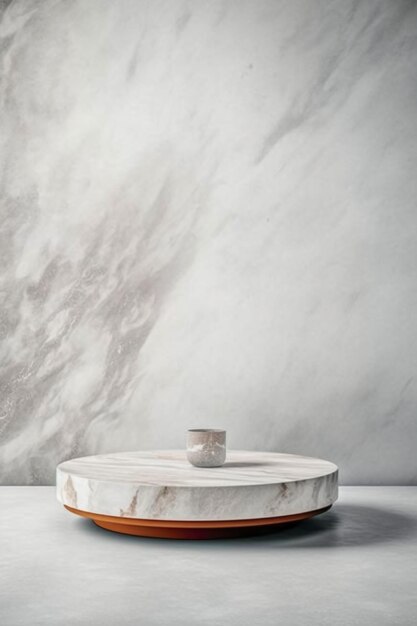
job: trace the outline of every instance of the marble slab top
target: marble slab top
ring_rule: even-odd
[[[280,453],[244,451],[228,451],[225,466],[213,468],[196,468],[187,461],[185,451],[170,451],[154,451],[126,452],[85,457],[64,462],[57,467],[60,472],[93,480],[135,483],[141,485],[176,487],[198,487],[247,486],[273,484],[312,479],[337,472],[337,466],[330,462],[316,458]]]
[[[113,453],[80,458],[61,463],[57,469],[57,497],[66,506],[83,511],[113,516],[158,520],[232,520],[282,516],[317,510],[331,505],[337,498],[338,469],[333,463],[319,459],[301,456],[268,452],[228,451],[225,466],[213,468],[200,468],[192,466],[187,460],[185,450],[177,451],[169,450]]]

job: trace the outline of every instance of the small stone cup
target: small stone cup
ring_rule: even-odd
[[[219,429],[189,429],[187,433],[187,458],[190,463],[197,467],[219,467],[224,464],[226,456],[226,431]]]

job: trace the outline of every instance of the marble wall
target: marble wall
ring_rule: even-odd
[[[340,465],[342,483],[415,483],[417,479],[417,213],[417,3],[413,0],[118,0],[20,0],[2,4],[1,38],[0,169],[1,174],[0,287],[0,479],[3,484],[52,484],[56,464],[70,457],[113,450],[183,447],[185,428],[203,426],[226,427],[229,447],[293,452],[324,457]]]

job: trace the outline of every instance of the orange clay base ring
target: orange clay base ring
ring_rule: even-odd
[[[332,505],[319,509],[297,514],[278,517],[238,520],[214,521],[175,521],[140,519],[102,515],[84,511],[64,505],[66,509],[72,513],[93,520],[96,525],[107,530],[124,534],[146,537],[174,539],[185,539],[189,540],[225,538],[262,534],[273,532],[283,525],[295,523],[325,512],[330,509]]]

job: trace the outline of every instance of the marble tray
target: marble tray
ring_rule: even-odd
[[[338,470],[336,465],[324,460],[302,456],[264,452],[228,451],[225,466],[218,468],[197,468],[190,465],[186,459],[185,451],[148,451],[108,454],[79,458],[61,463],[57,468],[57,498],[71,512],[94,519],[95,523],[107,529],[130,534],[185,538],[202,538],[240,533],[259,529],[266,530],[279,523],[296,521],[326,511],[338,497]]]

